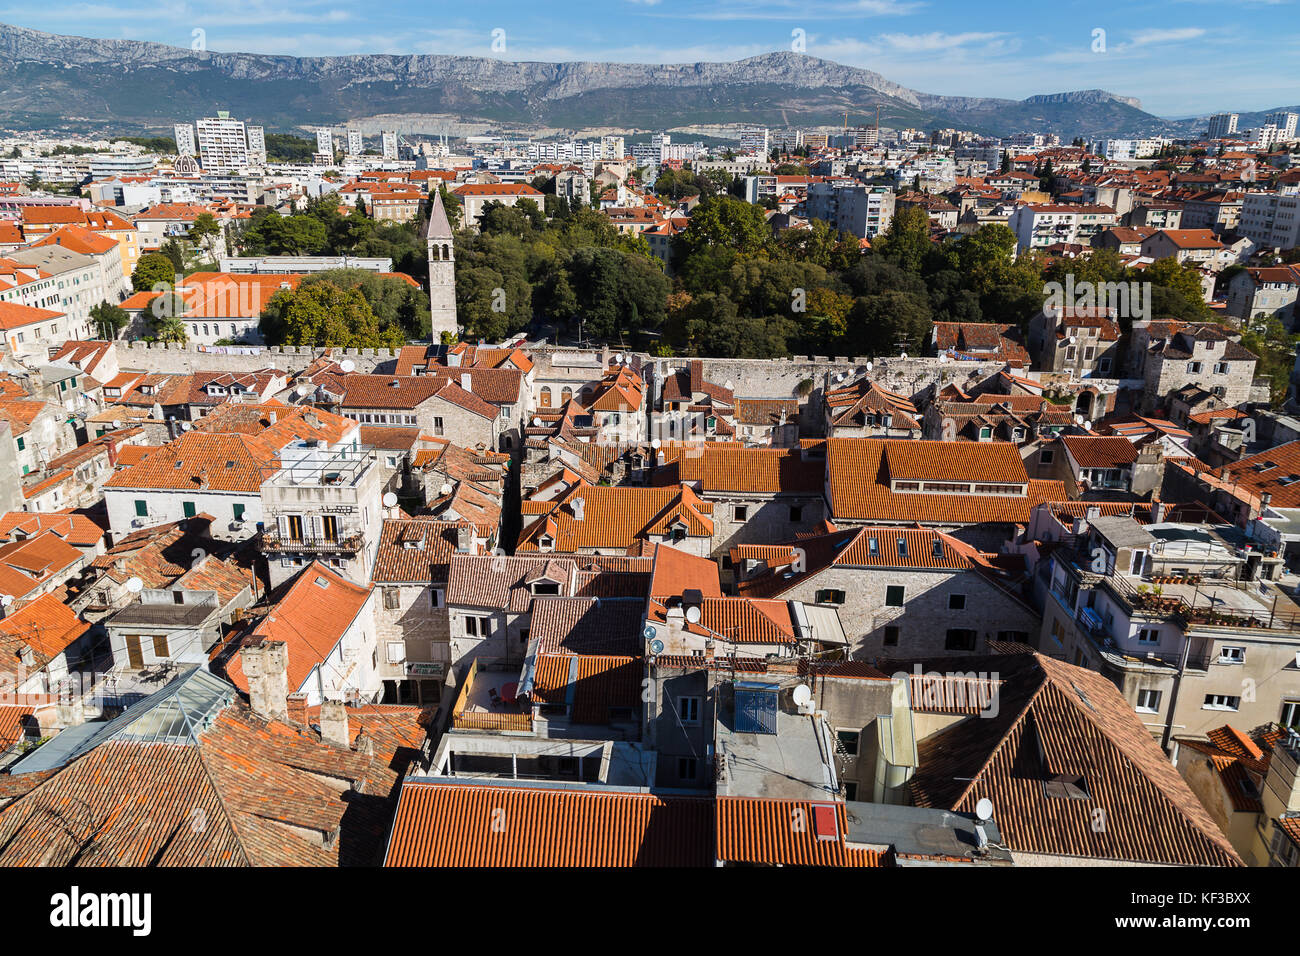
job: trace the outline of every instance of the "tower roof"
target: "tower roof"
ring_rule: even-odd
[[[446,213],[441,196],[440,190],[435,188],[433,195],[433,202],[424,237],[428,239],[453,239],[453,232]]]

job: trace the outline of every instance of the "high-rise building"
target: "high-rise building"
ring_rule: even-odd
[[[263,126],[247,126],[246,133],[249,161],[254,164],[266,164],[267,158],[264,130]]]
[[[235,171],[249,166],[248,146],[245,125],[242,121],[231,118],[227,111],[218,111],[217,116],[200,119],[196,124],[199,154],[201,163],[205,172],[218,171]]]
[[[741,150],[767,156],[769,139],[768,131],[765,127],[753,127],[740,130],[740,144]]]
[[[396,131],[386,131],[382,133],[382,156],[385,161],[394,161],[398,159],[398,137]]]
[[[333,138],[331,129],[322,127],[317,129],[316,133],[317,153],[333,156]]]
[[[444,331],[454,336],[457,331],[457,311],[455,289],[454,236],[443,203],[440,190],[435,189],[429,219],[425,231],[429,272],[429,285],[428,290],[431,312],[431,338],[436,344]]]
[[[1266,114],[1264,121],[1265,125],[1271,125],[1276,126],[1278,142],[1290,142],[1296,140],[1297,122],[1298,118],[1296,113],[1283,110]]]
[[[600,149],[601,153],[600,158],[609,161],[620,161],[627,155],[625,138],[621,136],[608,135],[602,137]]]
[[[194,128],[191,124],[186,123],[174,125],[174,133],[178,156],[195,156],[197,151]]]
[[[1235,113],[1220,113],[1210,116],[1208,124],[1208,139],[1214,139],[1224,138],[1237,133],[1239,115]]]
[[[363,138],[360,129],[349,128],[347,131],[347,154],[351,156],[360,156],[363,151]]]

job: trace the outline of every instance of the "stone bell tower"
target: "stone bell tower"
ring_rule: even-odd
[[[455,335],[458,330],[455,283],[454,248],[453,233],[442,201],[440,188],[435,187],[432,206],[425,232],[429,273],[428,291],[431,310],[431,339],[435,345],[444,331]]]

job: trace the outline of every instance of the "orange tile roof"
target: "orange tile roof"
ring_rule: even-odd
[[[712,864],[713,802],[707,798],[632,792],[406,781],[402,787],[385,861],[386,866],[547,867],[707,866]]]
[[[279,641],[284,643],[288,652],[287,671],[290,693],[300,691],[313,669],[325,661],[361,611],[371,594],[371,588],[354,584],[316,560],[302,571],[289,589],[252,632],[248,640],[258,642]],[[242,658],[237,652],[227,663],[227,677],[246,694],[248,683],[242,667]]]
[[[554,551],[567,552],[598,548],[626,548],[652,534],[665,535],[674,524],[681,523],[689,536],[713,536],[712,504],[703,500],[688,486],[644,488],[640,487],[577,485],[553,501],[533,503],[545,509],[541,516],[525,524],[517,547],[518,551],[537,552],[542,536],[554,538]],[[583,499],[583,518],[578,521],[573,500]]]
[[[47,661],[54,658],[90,629],[91,625],[80,620],[75,613],[54,595],[47,592],[0,621],[0,633],[28,644]]]
[[[119,242],[77,224],[69,224],[30,244],[33,247],[57,245],[85,255],[101,255],[117,248]]]
[[[0,516],[0,540],[7,541],[34,536],[47,529],[74,546],[90,547],[98,543],[104,537],[104,530],[87,516],[79,514],[46,514],[26,512],[7,512]]]
[[[147,455],[138,463],[118,472],[104,484],[106,488],[151,489],[257,493],[266,478],[280,467],[277,449],[261,437],[237,434],[190,431]]]
[[[44,531],[33,537],[0,546],[0,593],[8,594],[19,600],[57,575],[65,571],[82,559],[82,553],[51,531]]]
[[[62,316],[64,313],[50,310],[31,307],[9,302],[0,302],[0,329],[7,331],[19,329],[46,320]]]
[[[1135,462],[1137,458],[1137,449],[1133,442],[1122,436],[1072,436],[1063,436],[1059,439],[1069,451],[1072,458],[1083,468],[1115,468]]]
[[[719,860],[736,863],[805,866],[876,867],[886,865],[886,854],[877,850],[849,846],[846,842],[847,821],[843,802],[817,802],[719,796],[717,800],[716,855]]]

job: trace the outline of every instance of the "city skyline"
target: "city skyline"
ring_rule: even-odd
[[[579,1],[562,20],[514,0],[487,0],[471,16],[456,8],[429,11],[402,0],[388,6],[381,20],[353,0],[306,0],[283,10],[261,0],[221,0],[201,5],[183,1],[152,4],[58,3],[39,8],[0,8],[0,21],[43,31],[105,39],[136,39],[190,48],[200,38],[207,50],[305,56],[438,53],[514,60],[673,63],[737,60],[767,52],[797,48],[810,55],[878,72],[890,80],[926,93],[1010,98],[1094,88],[1140,99],[1145,111],[1173,119],[1218,112],[1267,110],[1300,103],[1300,74],[1287,76],[1276,68],[1300,52],[1300,32],[1231,25],[1195,26],[1203,0],[1126,6],[1065,3],[1036,13],[1036,21],[1020,27],[1011,4],[998,5],[1003,13],[944,0],[863,0],[815,5],[792,0],[727,0],[707,6],[668,0],[622,0],[607,4]],[[1228,64],[1216,74],[1213,90],[1189,84],[1178,65],[1200,59]],[[1248,0],[1243,6],[1260,17],[1275,14],[1284,21],[1293,0]]]

